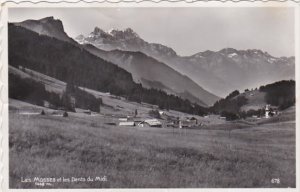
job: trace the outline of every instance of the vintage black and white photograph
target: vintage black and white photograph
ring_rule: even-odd
[[[8,130],[9,166],[9,189],[41,189],[169,188],[296,188],[296,107],[295,68],[296,44],[295,7],[140,7],[116,7],[8,7],[7,29],[8,33],[8,68],[9,124]]]

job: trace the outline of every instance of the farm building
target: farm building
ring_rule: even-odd
[[[198,123],[198,119],[194,118],[196,117],[191,117],[189,120],[190,123],[194,125],[197,125]]]
[[[162,127],[162,123],[156,119],[146,119],[144,122],[145,124],[151,127]]]
[[[194,117],[190,118],[189,118],[182,120],[179,121],[179,128],[192,127],[198,125],[198,120]]]
[[[130,120],[130,118],[119,118],[119,126],[130,126],[147,127],[162,127],[162,123],[156,119],[151,119],[141,120],[143,119]]]
[[[122,122],[121,123],[120,121],[119,126],[135,126],[135,123],[132,121],[133,122],[129,121],[131,122],[124,121]]]
[[[277,107],[270,107],[272,106],[268,104],[268,105],[265,106],[265,118],[269,118],[275,115],[278,115],[279,113]]]
[[[180,118],[173,119],[169,119],[168,123],[165,125],[168,127],[181,128],[197,126],[198,124],[198,119],[197,119],[194,117],[185,117],[187,118],[178,119]]]
[[[162,123],[156,119],[147,119],[137,124],[137,126],[142,127],[160,127],[160,128],[162,127]]]

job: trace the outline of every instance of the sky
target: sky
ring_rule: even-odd
[[[130,27],[142,38],[146,41],[153,43],[159,43],[171,47],[181,56],[187,56],[208,50],[215,51],[230,47],[241,50],[250,49],[260,49],[267,52],[276,57],[295,55],[294,22],[294,8],[243,7],[227,8],[205,7],[207,8],[9,8],[9,22],[18,22],[30,19],[40,19],[46,17],[51,16],[62,21],[66,32],[70,37],[74,38],[80,34],[87,35],[97,26],[105,31],[107,31],[113,28],[122,30]]]

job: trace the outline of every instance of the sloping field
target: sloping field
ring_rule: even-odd
[[[106,123],[117,122],[116,118],[103,115],[90,116],[77,113],[69,113],[69,117],[65,118],[51,115],[46,109],[46,115],[20,115],[17,110],[11,110],[9,116],[10,125],[9,130],[10,188],[96,188],[179,187],[295,187],[295,121],[278,122],[267,124],[248,126],[241,128],[227,129],[228,125],[220,129],[215,125],[214,129],[209,129],[210,124],[204,129],[193,130],[165,128],[122,127],[112,126]],[[61,177],[70,178],[106,176],[106,181],[85,182],[78,180],[71,182],[47,182],[44,187],[34,182],[21,182],[21,178],[48,177],[57,178]],[[11,106],[22,108],[15,100],[10,100]],[[272,179],[280,179],[279,183],[272,183]]]
[[[242,112],[243,111],[247,111],[251,109],[255,110],[262,109],[267,103],[265,101],[265,93],[257,90],[252,90],[254,91],[250,91],[240,94],[248,99],[248,103],[250,104],[247,104],[241,107]]]

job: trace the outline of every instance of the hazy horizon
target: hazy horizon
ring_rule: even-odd
[[[242,7],[240,8],[9,8],[9,22],[18,22],[30,19],[40,19],[46,17],[52,16],[56,19],[60,19],[63,23],[65,31],[70,37],[74,38],[80,34],[87,35],[94,30],[96,26],[106,31],[113,28],[122,30],[126,28],[131,28],[143,39],[151,43],[159,43],[172,48],[181,56],[188,56],[208,50],[214,51],[218,51],[224,48],[233,48],[238,50],[255,49],[259,49],[277,57],[286,56],[295,56],[294,29],[294,8],[246,8]]]

